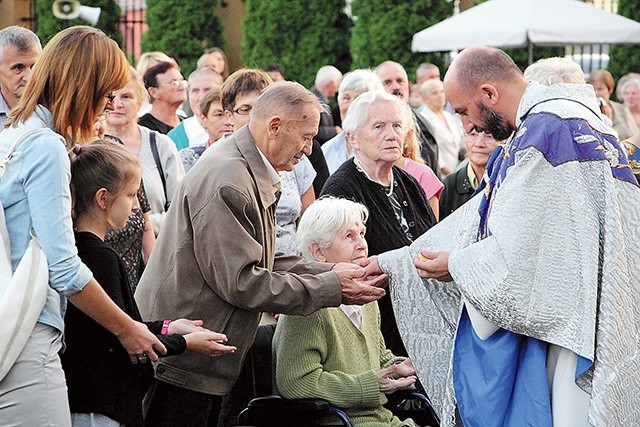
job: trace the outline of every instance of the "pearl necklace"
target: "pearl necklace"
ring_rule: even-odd
[[[364,169],[361,164],[358,160],[356,155],[353,159],[354,163],[358,171],[359,171],[364,174],[366,178],[375,183],[376,183],[380,185],[383,185],[371,178],[367,172]],[[391,169],[390,189],[387,191],[385,190],[387,197],[391,197],[393,195],[394,187],[394,180],[393,169]]]

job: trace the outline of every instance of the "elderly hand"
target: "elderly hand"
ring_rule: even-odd
[[[450,252],[444,252],[421,250],[414,258],[414,264],[418,270],[420,277],[425,278],[432,278],[444,282],[448,282],[453,280],[448,268],[448,263]]]
[[[192,332],[205,331],[206,329],[202,327],[204,321],[200,320],[191,320],[182,318],[171,321],[167,333],[170,334],[176,334],[185,335]]]
[[[381,275],[386,275],[379,266],[378,261],[378,256],[372,256],[365,259],[363,259],[356,261],[356,264],[360,266],[365,268],[365,278],[372,278],[377,277]],[[380,283],[380,286],[385,287],[388,285],[388,276],[386,283]]]
[[[416,376],[416,374],[413,366],[411,360],[408,358],[403,361],[403,362],[392,365],[395,367],[394,378],[398,378]]]
[[[399,390],[408,388],[414,385],[417,379],[416,375],[400,376],[398,374],[398,367],[403,364],[395,364],[385,368],[384,368],[376,372],[380,391],[386,394],[389,394]]]
[[[385,295],[385,291],[380,287],[385,285],[388,277],[384,274],[369,278],[365,278],[366,270],[349,263],[338,263],[334,265],[333,270],[338,274],[342,287],[342,304],[351,304],[362,305],[376,300]]]
[[[208,330],[204,329],[201,331],[193,332],[183,336],[187,343],[187,348],[190,350],[205,354],[211,356],[220,356],[233,353],[238,349],[234,346],[228,346],[221,344],[227,341],[226,335]]]

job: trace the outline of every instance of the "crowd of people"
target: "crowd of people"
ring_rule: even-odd
[[[640,387],[640,326],[634,282],[639,275],[637,242],[640,235],[640,139],[640,74],[625,75],[617,83],[606,68],[585,76],[577,63],[565,58],[542,59],[522,72],[504,51],[480,46],[467,48],[454,58],[442,80],[438,66],[421,64],[413,85],[403,64],[388,60],[373,68],[342,72],[332,65],[320,66],[311,89],[287,80],[281,65],[231,70],[221,48],[206,49],[185,81],[178,59],[161,52],[146,52],[132,68],[116,43],[99,30],[81,25],[62,30],[43,48],[33,32],[16,26],[0,30],[0,196],[7,233],[2,234],[13,272],[35,240],[47,259],[48,283],[37,320],[11,323],[11,334],[20,338],[0,344],[17,347],[0,367],[0,425],[115,426],[233,426],[258,387],[292,398],[318,397],[346,410],[356,425],[416,426],[411,419],[400,420],[385,406],[388,394],[411,387],[429,396],[444,426],[533,425],[573,426],[640,424],[640,413],[633,404]],[[12,292],[0,284],[0,298],[8,300]]]

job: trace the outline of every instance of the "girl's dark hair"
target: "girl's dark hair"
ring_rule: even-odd
[[[89,211],[93,205],[96,192],[101,188],[105,188],[112,194],[117,194],[134,176],[134,172],[139,166],[139,162],[136,156],[131,153],[123,146],[115,142],[106,139],[102,139],[93,142],[81,148],[77,153],[71,164],[71,188],[75,216]]]

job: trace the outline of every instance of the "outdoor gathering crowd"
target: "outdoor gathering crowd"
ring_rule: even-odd
[[[427,396],[441,426],[640,426],[636,395],[640,390],[640,296],[635,290],[640,242],[640,74],[629,74],[616,82],[606,69],[585,75],[578,64],[567,58],[544,58],[523,71],[500,49],[473,45],[455,56],[442,80],[437,65],[421,64],[412,85],[403,65],[392,61],[343,74],[331,64],[320,68],[311,89],[285,79],[285,71],[277,63],[262,69],[243,68],[231,73],[223,50],[207,49],[185,81],[177,59],[160,52],[146,52],[132,68],[116,43],[97,29],[80,26],[64,29],[42,48],[36,34],[17,26],[0,29],[0,179],[2,255],[0,262],[0,317],[8,326],[0,334],[0,426],[233,426],[252,397],[276,393],[288,399],[321,398],[344,410],[356,426],[417,426],[425,422],[395,416],[387,397],[407,388]]]

